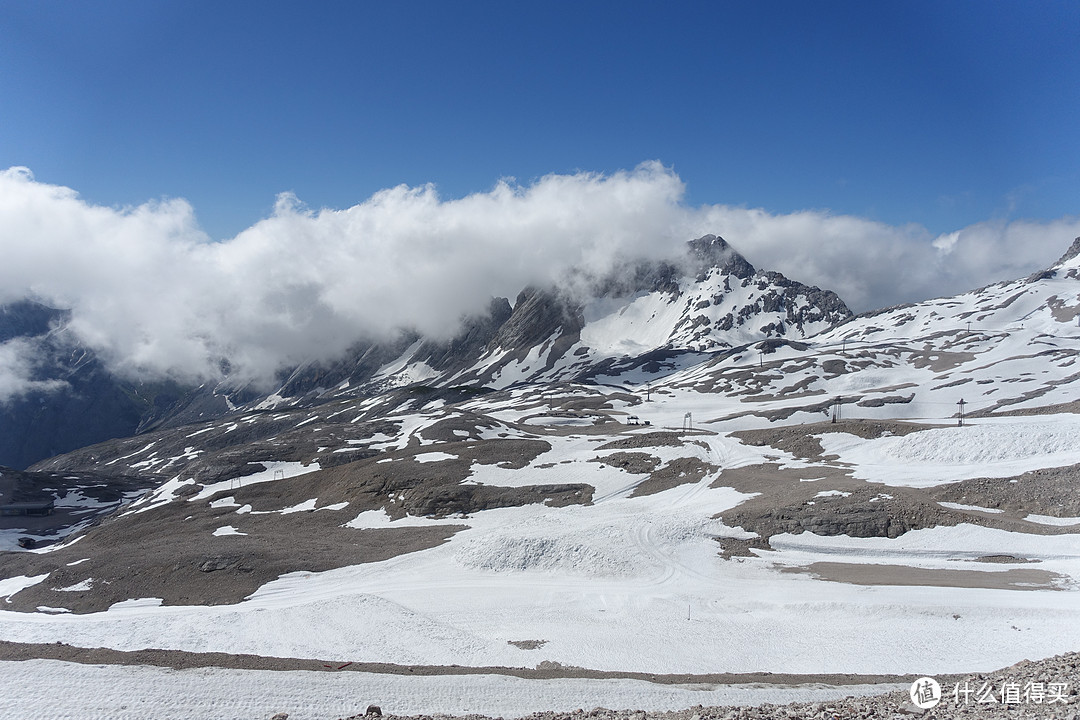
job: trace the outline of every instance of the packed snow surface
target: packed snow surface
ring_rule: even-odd
[[[177,670],[156,667],[85,665],[47,660],[0,663],[0,717],[35,720],[143,720],[150,718],[197,718],[201,720],[235,720],[239,718],[268,718],[285,711],[291,720],[326,720],[363,713],[369,704],[379,704],[383,712],[405,715],[478,713],[493,717],[520,717],[541,708],[569,712],[579,708],[632,708],[653,711],[681,709],[695,705],[758,704],[832,699],[901,689],[897,685],[806,686],[754,685],[660,685],[638,680],[598,680],[576,679],[529,680],[503,675],[408,676],[354,672],[262,671],[204,668]]]
[[[868,440],[846,433],[827,433],[817,436],[826,454],[837,454],[841,462],[855,465],[854,476],[865,480],[900,486],[924,487],[975,477],[1009,477],[1042,468],[1058,467],[1080,463],[1080,446],[1076,442],[1080,427],[1080,417],[1070,414],[1014,419],[979,419],[962,426],[926,429],[899,437],[882,437]]]

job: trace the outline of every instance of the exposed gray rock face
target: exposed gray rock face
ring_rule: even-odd
[[[1074,258],[1080,255],[1080,237],[1076,237],[1068,249],[1051,267],[1057,267]]]
[[[782,309],[787,313],[788,322],[801,330],[806,324],[824,321],[834,324],[841,322],[853,316],[851,311],[836,293],[790,280],[780,273],[771,271],[761,274],[768,284],[776,288],[783,288],[785,292],[771,295],[763,301],[762,310],[768,312]],[[800,296],[805,298],[806,304],[801,306],[797,301]]]
[[[334,388],[349,380],[350,384],[363,384],[370,380],[381,367],[397,358],[408,347],[419,338],[416,334],[403,332],[395,338],[378,341],[368,340],[357,342],[343,358],[331,363],[314,363],[295,369],[283,382],[277,394],[289,398],[316,397],[326,390]]]
[[[709,234],[688,243],[689,248],[688,253],[692,266],[693,274],[700,280],[704,280],[704,273],[713,268],[717,268],[723,273],[742,279],[750,278],[756,273],[755,268],[741,255],[732,248],[723,238]]]
[[[762,538],[782,533],[798,534],[807,531],[821,536],[879,537],[896,538],[911,530],[930,527],[954,525],[961,520],[936,504],[910,493],[895,493],[898,498],[882,500],[869,491],[859,491],[846,498],[836,498],[834,502],[818,499],[815,504],[809,505],[804,500],[763,511],[746,508],[735,509],[725,515],[725,521],[758,532]]]
[[[374,394],[386,388],[368,386],[381,368],[397,359],[413,344],[424,339],[415,332],[401,332],[394,338],[358,342],[346,356],[334,362],[312,364],[296,369],[284,380],[278,393],[283,397],[297,399],[306,398],[306,404],[322,402],[326,393],[347,382],[354,394]],[[415,360],[424,362],[437,371],[453,371],[477,359],[513,313],[506,298],[492,298],[486,313],[464,318],[459,332],[447,341],[426,340],[414,355]]]
[[[0,342],[5,342],[12,339],[42,336],[48,333],[53,325],[67,318],[69,314],[65,311],[47,307],[38,303],[30,301],[22,301],[0,307]]]
[[[488,347],[501,347],[505,349],[526,350],[547,340],[557,333],[563,336],[577,336],[584,323],[579,308],[556,291],[527,288],[519,294],[513,312],[492,339]]]
[[[661,292],[675,295],[679,294],[679,279],[684,276],[695,278],[699,282],[703,281],[709,272],[713,269],[742,281],[752,277],[757,270],[721,237],[709,234],[688,242],[686,255],[678,262],[637,262],[616,267],[608,276],[593,283],[593,294],[599,297],[626,297],[641,292]]]
[[[683,271],[679,266],[670,262],[649,263],[645,262],[623,264],[617,267],[605,277],[591,280],[591,294],[600,297],[609,297],[614,298],[631,296],[639,292],[653,292],[678,293],[678,281]]]
[[[420,488],[406,494],[402,506],[411,515],[440,518],[474,513],[496,508],[519,506],[532,503],[544,503],[556,507],[591,502],[593,488],[579,484],[557,484],[529,486],[524,488],[504,488],[474,485],[451,485],[447,484]]]
[[[433,341],[426,342],[418,354],[429,366],[437,370],[448,370],[467,360],[475,360],[483,351],[512,316],[513,310],[507,298],[493,298],[490,302],[487,314],[467,318],[458,334],[450,340],[442,343]]]

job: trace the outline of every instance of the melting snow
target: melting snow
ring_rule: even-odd
[[[1027,521],[1039,524],[1054,526],[1065,526],[1080,525],[1080,518],[1074,517],[1058,517],[1033,514],[1029,514],[1025,518]]]
[[[23,720],[102,717],[130,720],[137,718],[198,718],[202,720],[228,720],[270,717],[286,709],[291,720],[315,720],[351,716],[362,710],[368,699],[382,698],[382,712],[403,715],[483,714],[492,717],[521,717],[541,708],[570,713],[582,707],[632,707],[652,711],[675,710],[700,704],[725,705],[820,701],[904,689],[907,685],[796,686],[756,685],[678,686],[626,679],[596,680],[574,679],[530,680],[504,675],[453,675],[411,676],[350,672],[235,670],[215,668],[177,669],[145,666],[87,665],[49,660],[0,661],[0,672],[7,681],[3,705]]]
[[[421,463],[437,462],[447,460],[453,460],[458,459],[458,456],[438,451],[432,451],[434,452],[423,453],[413,456],[413,458],[416,462]]]
[[[281,515],[315,510],[317,502],[317,498],[310,499],[298,504],[281,510]]]
[[[79,592],[91,590],[94,582],[92,578],[89,578],[70,586],[62,588],[58,588],[57,590],[65,592]]]
[[[204,486],[199,493],[188,499],[192,502],[205,499],[225,490],[234,490],[238,487],[246,487],[258,483],[271,482],[275,480],[293,477],[320,470],[319,462],[314,462],[308,465],[298,462],[262,462],[265,470],[253,474],[214,483]]]
[[[377,529],[403,527],[421,527],[446,524],[450,521],[408,515],[393,521],[384,510],[371,510],[362,512],[354,519],[342,526],[357,529]]]
[[[1003,513],[1002,509],[988,508],[979,506],[969,505],[947,502],[939,502],[938,504],[946,508],[964,511],[974,511],[990,513]]]
[[[854,464],[854,476],[861,479],[899,486],[925,487],[977,476],[990,477],[1008,477],[1035,469],[1065,466],[1080,463],[1080,447],[1074,441],[1080,431],[1080,417],[1073,415],[1053,415],[1034,419],[1024,418],[1004,422],[997,420],[978,420],[976,424],[960,427],[930,428],[898,437],[891,436],[868,440],[847,433],[828,433],[817,436],[826,454],[837,454],[842,462]]]

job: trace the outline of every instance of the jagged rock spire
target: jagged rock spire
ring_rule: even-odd
[[[699,275],[716,266],[724,273],[733,275],[741,279],[745,279],[754,275],[756,271],[753,266],[721,237],[713,234],[707,234],[688,243],[688,254],[694,264],[694,273]]]
[[[1068,261],[1080,255],[1080,237],[1076,237],[1068,249],[1057,261],[1052,267],[1060,266],[1064,264]]]

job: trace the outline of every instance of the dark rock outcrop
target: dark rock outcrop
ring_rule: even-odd
[[[1066,252],[1050,267],[1057,267],[1074,258],[1080,255],[1080,237],[1076,237]]]

